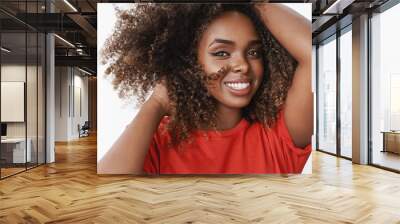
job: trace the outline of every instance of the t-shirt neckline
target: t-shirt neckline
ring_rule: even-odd
[[[198,130],[194,131],[195,136],[196,135],[214,137],[223,137],[233,135],[243,130],[247,127],[249,126],[249,122],[245,119],[243,117],[237,125],[236,123],[236,126],[230,129],[224,130],[218,130],[220,131],[212,130]]]

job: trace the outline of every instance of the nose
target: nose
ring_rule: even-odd
[[[246,58],[238,55],[237,57],[233,58],[231,66],[232,67],[232,71],[235,73],[247,74],[249,69],[249,64]]]

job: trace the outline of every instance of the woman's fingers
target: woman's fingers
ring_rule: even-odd
[[[170,102],[168,97],[168,93],[165,80],[164,80],[157,84],[156,85],[153,91],[152,95],[150,99],[156,100],[160,105],[162,108],[162,109],[166,115],[169,114],[170,106]]]

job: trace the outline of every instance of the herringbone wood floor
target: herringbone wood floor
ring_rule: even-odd
[[[350,161],[336,158],[316,151],[313,156],[313,174],[294,176],[266,175],[256,176],[188,176],[184,178],[175,176],[149,177],[117,176],[97,176],[96,171],[96,139],[91,137],[66,144],[58,144],[56,148],[56,163],[40,167],[4,180],[0,181],[0,223],[173,223],[374,223],[400,223],[400,175],[368,166],[352,165]]]

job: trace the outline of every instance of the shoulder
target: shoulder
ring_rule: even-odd
[[[259,122],[253,124],[252,126],[261,138],[263,144],[268,145],[270,152],[274,152],[276,155],[281,154],[300,156],[300,157],[305,156],[308,158],[308,155],[310,155],[312,149],[310,144],[302,148],[296,146],[290,134],[284,118],[284,113],[282,109],[278,115],[274,123],[268,127]],[[254,137],[254,132],[250,134]]]
[[[269,126],[266,125],[260,122],[255,122],[250,126],[255,130],[261,131],[260,132],[264,135],[268,136],[269,139],[273,138],[285,143],[289,145],[294,147],[293,139],[291,137],[284,118],[284,112],[282,109],[278,114],[274,122]]]

